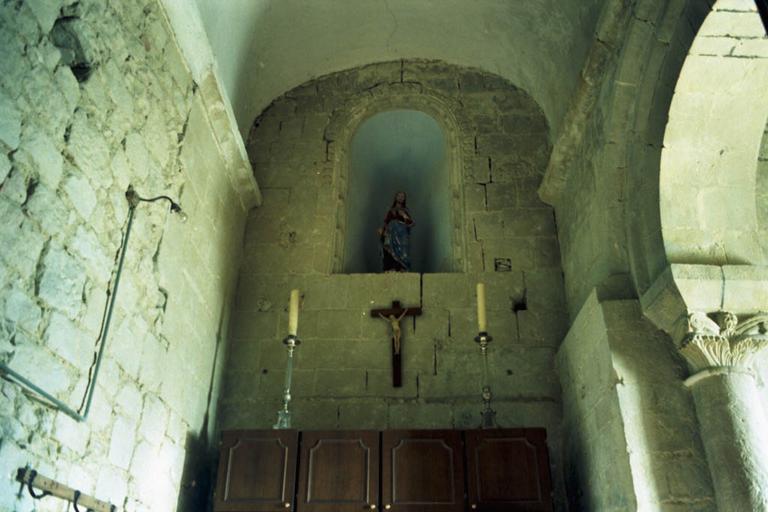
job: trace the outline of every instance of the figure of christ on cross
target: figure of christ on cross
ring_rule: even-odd
[[[393,382],[393,387],[402,387],[402,331],[400,325],[400,321],[406,316],[419,316],[422,312],[420,307],[416,307],[402,308],[399,301],[392,301],[392,308],[384,309],[376,309],[369,311],[372,318],[380,318],[390,323],[391,332],[391,339]]]

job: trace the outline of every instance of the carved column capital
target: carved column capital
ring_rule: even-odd
[[[679,324],[677,337],[679,351],[686,358],[693,374],[704,370],[718,368],[730,368],[749,371],[752,360],[761,350],[768,346],[768,313],[759,313],[742,321],[732,312],[719,312],[707,314],[703,312],[692,312],[682,318]]]

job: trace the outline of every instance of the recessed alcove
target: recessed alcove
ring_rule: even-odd
[[[343,272],[348,273],[374,273],[382,271],[381,250],[377,230],[382,224],[386,213],[392,204],[395,193],[403,190],[407,195],[407,206],[416,223],[411,231],[411,271],[423,273],[451,271],[451,245],[450,175],[445,135],[439,123],[429,115],[415,110],[392,110],[379,113],[362,122],[353,136],[350,145],[350,163],[347,199],[347,224]]]

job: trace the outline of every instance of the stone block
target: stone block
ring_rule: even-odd
[[[45,341],[48,348],[71,364],[80,371],[85,372],[93,361],[95,346],[95,339],[87,335],[65,316],[53,311],[45,335]]]
[[[304,429],[309,430],[335,430],[339,428],[339,405],[340,401],[332,399],[314,399],[306,400],[298,399],[291,403],[292,423],[292,427],[300,430]],[[275,409],[271,418],[272,423],[276,419],[277,409]]]
[[[486,184],[491,182],[491,166],[490,159],[486,156],[477,156],[471,160],[471,167],[465,171],[470,179],[477,184]],[[488,154],[487,151],[482,154]]]
[[[89,182],[84,177],[74,174],[65,178],[63,185],[63,189],[66,195],[75,209],[84,220],[89,221],[97,202],[97,198],[95,193]]]
[[[517,311],[517,321],[519,328],[519,339],[521,344],[554,347],[558,347],[565,336],[567,329],[567,325],[565,319],[562,314],[546,313],[538,313],[534,311],[526,310]]]
[[[144,339],[147,331],[147,327],[139,317],[124,319],[118,322],[113,319],[113,325],[108,344],[108,355],[115,361],[131,376],[137,377],[139,373],[141,358],[141,351],[136,349],[137,343]]]
[[[253,399],[260,395],[260,383],[262,380],[262,370],[258,368],[250,368],[242,370],[234,369],[228,370],[224,376],[223,389],[223,396],[225,400],[233,399],[237,397],[244,400]]]
[[[60,396],[68,390],[74,384],[75,376],[70,368],[50,351],[42,347],[28,344],[24,344],[16,347],[14,354],[10,362],[9,366],[17,372],[31,378],[35,384],[55,396]]]
[[[392,301],[399,300],[404,307],[420,303],[420,291],[421,275],[416,273],[384,273],[380,274],[356,274],[350,275],[348,303],[350,307],[359,308],[365,310],[370,309],[391,307]]]
[[[471,307],[475,300],[475,287],[472,283],[472,280],[465,274],[431,273],[422,275],[423,285],[423,306],[426,313],[439,306],[442,309],[465,308]]]
[[[128,484],[127,486],[128,477],[126,472],[118,468],[109,465],[105,465],[99,468],[95,493],[101,499],[106,500],[113,504],[122,504],[126,497],[128,490]]]
[[[29,179],[21,169],[13,167],[8,176],[0,188],[0,195],[10,201],[19,205],[24,204],[27,198]]]
[[[309,276],[303,280],[302,293],[302,309],[311,310],[317,310],[342,309],[347,308],[350,286],[352,284],[354,276],[339,274],[334,274],[329,276]]]
[[[233,313],[232,331],[232,335],[239,339],[248,340],[270,338],[279,338],[283,335],[287,334],[287,324],[279,325],[277,320],[281,317],[277,312],[269,311],[267,312],[255,311],[251,310],[238,310]],[[256,302],[261,301],[260,306],[256,305],[255,307],[267,307],[268,302],[271,310],[272,302],[265,299],[256,299]],[[303,310],[302,306],[300,314],[302,316]]]
[[[387,368],[390,363],[390,348],[391,342],[387,332],[380,337],[369,340],[339,340],[319,339],[305,342],[301,345],[297,352],[297,367],[304,369],[338,368],[353,369],[364,369],[369,368],[380,369]],[[273,348],[278,357],[270,357],[278,367],[285,367],[285,351],[277,352],[278,348]],[[269,357],[263,353],[262,358]],[[262,349],[264,353],[267,349]]]
[[[0,152],[0,184],[6,179],[10,172],[11,168],[11,163],[6,154]]]
[[[5,309],[4,314],[6,319],[14,324],[15,327],[23,329],[29,333],[36,333],[42,317],[42,312],[39,306],[25,293],[18,289],[14,288],[7,296],[5,304]]]
[[[166,473],[168,461],[159,460],[159,443],[144,441],[137,442],[132,458],[129,470],[130,477],[129,482],[129,492],[135,495],[142,496],[161,496],[159,487],[163,481],[163,477]]]
[[[434,307],[429,308],[425,307],[422,315],[416,318],[414,333],[420,336],[428,336],[441,339],[446,338],[450,335],[449,330],[450,326],[449,319],[449,311],[445,309]]]
[[[548,270],[536,270],[523,273],[526,290],[525,294],[528,308],[533,311],[544,310],[549,310],[557,312],[564,312],[565,304],[563,277],[561,273]]]
[[[328,310],[317,313],[315,327],[315,331],[307,331],[306,339],[316,338],[327,339],[335,338],[348,339],[357,339],[361,337],[362,321],[363,317],[358,311],[352,310]]]
[[[230,341],[228,348],[227,363],[227,369],[240,371],[245,370],[255,370],[261,368],[261,356],[262,346],[261,342],[257,340],[235,338]],[[273,351],[277,352],[279,348],[275,340],[270,340],[269,346]],[[284,351],[282,356],[286,357]],[[272,366],[263,366],[267,368]]]
[[[490,183],[486,185],[487,199],[487,209],[497,210],[507,208],[514,208],[518,206],[517,198],[518,196],[518,185],[515,183]]]
[[[18,444],[9,440],[5,440],[0,445],[0,470],[7,475],[15,475],[15,471],[19,468],[24,467],[30,463],[34,456],[29,450],[20,448]],[[5,492],[0,494],[0,509],[9,511],[14,510],[34,510],[36,506],[35,501],[31,496],[23,493],[19,499],[16,492]],[[10,484],[10,476],[7,479]]]
[[[18,153],[14,155],[14,160],[20,164],[26,166],[30,175],[35,175],[39,177],[39,181],[54,190],[59,186],[63,172],[63,159],[61,153],[49,136],[41,132],[24,133]]]
[[[126,470],[130,467],[136,440],[136,424],[134,419],[130,419],[119,415],[116,419],[111,432],[110,445],[108,455],[109,462],[119,468]]]
[[[722,267],[723,277],[723,293],[721,310],[739,313],[755,313],[761,311],[768,311],[768,267],[752,266],[727,265]]]
[[[115,399],[115,404],[120,408],[122,413],[127,417],[137,421],[142,412],[142,406],[143,402],[142,398],[142,394],[136,384],[130,381],[124,381],[121,385],[120,389]]]
[[[56,440],[63,446],[80,456],[84,456],[90,435],[90,429],[87,423],[79,422],[62,413],[58,413],[56,418],[54,432]]]
[[[365,378],[365,371],[360,369],[347,369],[343,370],[333,369],[315,370],[314,392],[314,396],[327,397],[342,397],[365,396],[366,385]]]
[[[487,187],[492,186],[492,184],[465,183],[464,188],[464,197],[466,212],[472,212],[485,211],[488,206]]]
[[[483,245],[484,269],[489,271],[495,268],[497,260],[504,261],[506,265],[515,270],[531,270],[540,266],[534,249],[535,241],[529,238],[500,238],[498,239],[484,240]]]
[[[53,27],[54,23],[59,16],[62,6],[62,0],[30,0],[27,3],[37,22],[43,34],[47,34]]]
[[[0,116],[0,141],[11,151],[16,150],[19,146],[21,134],[21,114],[17,109],[15,103],[8,97],[4,94],[0,94],[0,112],[2,112],[2,116]]]
[[[67,149],[69,155],[88,180],[102,188],[107,188],[111,183],[112,177],[109,171],[111,157],[109,148],[102,134],[98,132],[93,123],[83,112],[79,111],[75,116],[70,133]]]
[[[144,406],[141,412],[141,420],[139,426],[139,433],[144,439],[156,442],[163,437],[167,427],[169,418],[169,411],[165,404],[157,397],[152,394],[147,394],[144,399]]]
[[[419,371],[402,370],[402,387],[393,387],[391,363],[387,369],[368,369],[365,374],[366,390],[366,395],[373,399],[398,398],[417,398],[419,391]]]
[[[522,237],[523,236],[556,236],[556,231],[554,217],[554,212],[549,208],[527,208],[523,209],[505,209],[501,211],[503,231],[504,236]]]
[[[554,362],[554,350],[548,349],[511,347],[494,351],[489,357],[490,373],[490,381],[495,395],[500,398],[535,397],[546,400],[559,401],[560,395],[560,389]]]
[[[367,401],[345,400],[338,403],[338,411],[337,428],[342,429],[350,429],[385,430],[387,427],[388,404],[383,400]]]
[[[150,156],[143,138],[137,133],[134,132],[127,135],[125,139],[125,149],[126,157],[129,163],[133,175],[140,180],[144,180],[148,176],[151,166]]]
[[[388,414],[388,429],[421,429],[452,428],[453,422],[453,413],[450,405],[441,403],[432,403],[421,401],[409,401],[390,403]]]
[[[504,238],[506,237],[505,228],[503,223],[502,216],[499,212],[480,212],[472,215],[472,222],[473,238],[477,240],[486,240]]]
[[[110,277],[112,267],[112,263],[105,253],[102,243],[92,231],[82,226],[79,226],[69,246],[73,252],[83,260],[90,269],[93,276],[101,283],[106,284]]]

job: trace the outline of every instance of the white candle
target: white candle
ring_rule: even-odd
[[[479,332],[487,332],[486,304],[485,289],[484,283],[477,283],[477,308],[478,328]]]
[[[297,334],[298,323],[299,301],[299,289],[293,289],[290,294],[289,313],[289,325],[288,330],[290,335],[296,336]]]

